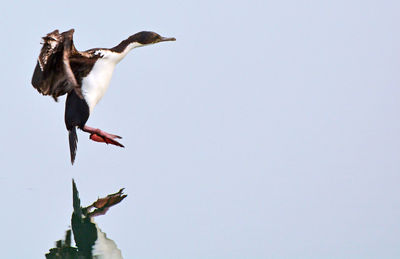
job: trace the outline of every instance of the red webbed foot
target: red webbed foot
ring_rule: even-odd
[[[99,129],[92,128],[88,126],[84,126],[83,131],[90,133],[90,139],[97,142],[103,142],[103,143],[115,145],[120,147],[124,147],[122,144],[115,140],[116,139],[120,139],[123,137],[105,132]]]

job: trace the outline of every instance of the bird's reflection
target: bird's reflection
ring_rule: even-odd
[[[56,247],[51,249],[49,253],[45,254],[47,259],[96,259],[118,259],[122,258],[122,254],[113,240],[107,238],[105,233],[101,231],[97,224],[94,221],[94,217],[105,214],[110,207],[122,201],[127,195],[123,194],[123,189],[120,189],[117,193],[111,194],[104,198],[100,198],[88,207],[81,207],[78,190],[74,181],[73,182],[73,211],[71,221],[73,236],[75,241],[76,247],[71,247],[71,230],[67,230],[65,240],[60,240],[56,242]]]

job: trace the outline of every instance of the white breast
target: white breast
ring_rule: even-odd
[[[142,44],[135,42],[129,44],[124,51],[120,53],[116,53],[109,50],[103,49],[98,50],[94,53],[102,56],[102,58],[98,59],[90,72],[86,77],[82,79],[82,93],[89,106],[90,112],[91,113],[96,105],[104,95],[109,85],[115,66],[126,56],[128,52],[134,48],[142,46]]]
[[[104,95],[109,85],[116,63],[109,59],[99,59],[95,64],[90,73],[86,77],[82,79],[82,93],[85,99],[89,106],[90,112],[91,113],[96,105]]]

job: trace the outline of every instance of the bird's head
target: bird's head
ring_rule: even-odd
[[[158,34],[154,32],[148,31],[141,31],[143,32],[139,32],[129,37],[128,40],[133,43],[134,42],[139,44],[142,46],[153,44],[165,41],[175,41],[176,39],[172,37],[163,37]]]
[[[129,51],[135,48],[149,45],[161,42],[168,41],[175,41],[176,39],[172,37],[163,37],[158,34],[154,32],[147,31],[143,31],[135,34],[124,40],[119,44],[113,48],[109,49],[113,52],[121,53],[123,55],[119,55],[115,57],[115,61],[118,63]],[[105,53],[103,57],[108,57]],[[114,55],[110,56],[114,57]]]

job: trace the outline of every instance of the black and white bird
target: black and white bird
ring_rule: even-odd
[[[97,128],[93,128],[86,125],[88,119],[94,108],[103,96],[108,88],[115,66],[134,48],[166,41],[175,41],[174,37],[163,37],[154,32],[144,31],[135,34],[129,37],[113,48],[96,48],[85,51],[78,51],[73,44],[73,37],[74,29],[61,33],[57,30],[47,34],[43,39],[43,45],[32,78],[32,84],[42,95],[51,95],[57,102],[57,97],[67,94],[65,110],[65,121],[66,127],[69,133],[69,139],[71,162],[73,165],[75,159],[77,146],[77,140],[76,127],[88,133],[93,141],[125,147],[115,139],[121,139],[120,136],[108,133]]]

